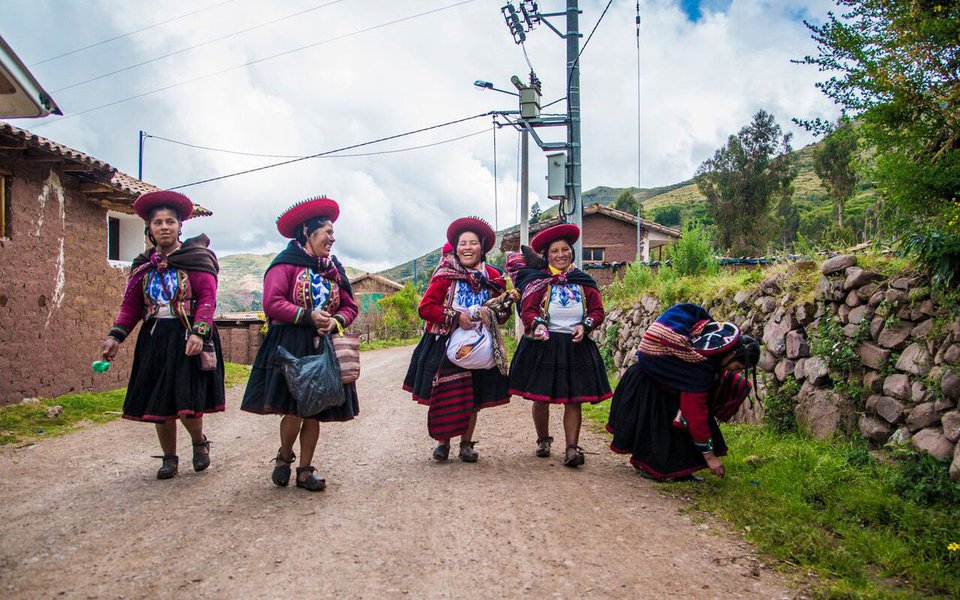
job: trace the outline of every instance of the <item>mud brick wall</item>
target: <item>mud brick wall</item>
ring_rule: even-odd
[[[120,304],[126,276],[125,270],[110,266],[107,260],[106,210],[86,199],[79,191],[79,181],[71,175],[50,168],[49,164],[5,159],[0,165],[0,170],[9,174],[9,237],[0,240],[0,405],[18,403],[25,397],[49,397],[77,391],[98,391],[123,387],[127,382],[137,330],[123,345],[112,368],[105,374],[94,374],[89,365],[99,358],[99,348]]]
[[[603,248],[605,262],[631,262],[636,260],[637,252],[636,226],[599,214],[585,216],[583,229],[585,233],[582,243],[583,248]],[[606,285],[613,282],[615,275],[613,269],[590,269],[585,271],[594,278],[599,285]]]
[[[215,324],[220,337],[224,361],[234,363],[252,365],[262,341],[260,330],[263,324],[261,321],[239,321],[217,320]]]

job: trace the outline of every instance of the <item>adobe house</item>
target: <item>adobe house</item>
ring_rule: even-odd
[[[621,211],[595,202],[583,210],[582,242],[583,254],[581,258],[584,270],[594,278],[600,286],[613,282],[616,268],[638,260],[645,262],[662,258],[663,248],[681,237],[680,231],[642,218],[638,220],[636,215]],[[519,251],[519,229],[504,233],[500,246],[501,252]],[[560,223],[559,216],[530,225],[530,237],[543,229]],[[638,239],[640,250],[638,254]]]
[[[263,338],[262,330],[265,323],[265,318],[261,312],[226,312],[215,315],[214,322],[219,334],[224,361],[241,364],[252,365],[255,359]]]
[[[98,391],[126,386],[136,335],[123,345],[112,368],[104,374],[93,374],[90,363],[99,359],[99,348],[119,307],[130,261],[145,249],[144,225],[131,208],[137,196],[158,188],[121,173],[103,161],[0,121],[0,405],[20,402],[25,397],[52,396],[79,391]],[[207,216],[212,212],[196,205],[194,215]]]
[[[350,280],[355,301],[359,309],[359,313],[351,327],[354,332],[366,334],[379,323],[381,310],[378,304],[378,300],[391,295],[403,289],[403,285],[379,275],[367,273]]]

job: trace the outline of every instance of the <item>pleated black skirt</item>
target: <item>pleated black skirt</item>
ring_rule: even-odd
[[[433,381],[443,362],[450,363],[446,358],[446,345],[449,336],[426,333],[422,338],[414,350],[402,388],[412,394],[414,400],[429,407]],[[510,398],[507,378],[494,366],[492,369],[471,370],[474,395],[474,410],[496,406],[508,403]]]
[[[603,363],[595,343],[588,336],[578,343],[573,343],[571,334],[551,333],[548,340],[542,341],[524,337],[520,341],[510,367],[509,384],[510,393],[535,401],[561,404],[574,403],[598,403],[610,398],[612,394]]]
[[[614,393],[607,428],[614,437],[610,447],[614,452],[631,455],[631,465],[657,479],[670,479],[688,475],[707,467],[702,454],[694,445],[689,433],[672,425],[680,404],[678,392],[663,389],[637,364],[626,371]],[[715,418],[709,416],[709,425],[716,455],[723,456],[727,454],[727,447]]]
[[[200,356],[188,356],[184,353],[188,331],[178,318],[148,320],[142,324],[136,343],[132,368],[123,408],[123,418],[137,421],[164,422],[182,417],[195,418],[207,413],[224,411],[225,407],[224,368],[219,336],[215,326],[211,333],[217,356],[217,369],[213,371],[200,371]]]
[[[289,391],[282,372],[274,363],[277,347],[282,346],[294,356],[298,358],[319,353],[315,345],[316,330],[310,327],[288,324],[276,323],[270,325],[257,354],[241,405],[241,410],[258,414],[276,414],[297,416],[296,401]],[[359,413],[359,404],[355,383],[344,385],[345,402],[341,406],[330,409],[308,418],[325,422],[339,422],[353,420]]]

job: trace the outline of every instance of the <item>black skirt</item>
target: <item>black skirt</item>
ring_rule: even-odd
[[[674,426],[673,422],[680,405],[679,392],[664,389],[637,364],[626,371],[615,391],[611,405],[607,429],[614,436],[610,447],[614,452],[631,455],[631,465],[657,479],[667,479],[685,476],[707,467],[702,454],[695,446],[689,433]],[[715,418],[709,415],[708,422],[714,447],[714,453],[718,456],[726,455],[727,447]]]
[[[404,390],[412,393],[413,399],[421,404],[429,406],[433,381],[443,362],[450,364],[446,357],[446,344],[449,336],[426,333],[414,350],[403,385]],[[498,368],[494,367],[490,369],[478,370],[471,370],[474,395],[474,410],[496,406],[508,403],[510,396],[507,377],[500,373]]]
[[[195,418],[207,413],[224,411],[225,407],[224,378],[224,368],[219,336],[216,328],[212,327],[212,338],[217,356],[217,369],[213,371],[200,371],[199,356],[186,356],[185,351],[187,329],[178,318],[148,320],[142,324],[136,343],[132,368],[123,409],[123,418],[138,421],[165,422],[182,417]]]
[[[597,403],[610,398],[612,394],[603,362],[595,343],[588,336],[578,343],[573,343],[571,334],[551,333],[549,339],[542,341],[524,336],[520,341],[510,367],[509,386],[510,393],[535,401],[561,404],[590,402]]]
[[[276,368],[274,363],[277,347],[282,346],[294,356],[298,358],[319,353],[315,345],[316,330],[311,327],[279,323],[275,323],[270,325],[257,354],[241,405],[241,410],[258,414],[277,414],[298,416],[295,398],[290,394],[284,377],[280,369]],[[325,422],[336,421],[349,421],[359,414],[359,405],[355,382],[344,386],[345,402],[340,406],[322,412],[308,418]]]

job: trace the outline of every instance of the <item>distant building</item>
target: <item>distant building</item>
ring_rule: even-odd
[[[124,174],[98,159],[0,121],[0,405],[18,402],[24,397],[53,396],[76,391],[95,391],[125,386],[136,335],[123,345],[112,368],[104,374],[93,374],[90,364],[99,358],[99,348],[120,305],[129,262],[145,249],[144,223],[131,208],[137,196],[157,188]],[[194,215],[205,217],[212,212],[196,205]]]
[[[360,310],[357,318],[351,326],[352,330],[358,333],[366,334],[369,329],[374,329],[381,321],[381,310],[378,301],[403,289],[403,285],[379,275],[367,273],[350,280],[354,298]]]
[[[681,231],[644,219],[638,220],[636,215],[621,211],[595,202],[583,210],[582,242],[584,270],[601,285],[612,283],[617,269],[638,259],[638,238],[640,247],[639,257],[640,261],[660,260],[663,248],[681,237]],[[504,234],[500,246],[502,252],[519,251],[519,230],[514,230]],[[531,237],[541,230],[559,223],[559,216],[530,225]]]
[[[220,336],[223,357],[225,362],[252,365],[263,338],[261,332],[265,323],[265,316],[258,312],[231,312],[218,314],[213,320]]]

